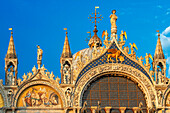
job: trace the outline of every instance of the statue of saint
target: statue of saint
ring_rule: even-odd
[[[72,102],[71,99],[72,93],[70,88],[68,88],[65,93],[66,95],[67,101],[67,105],[71,107],[72,106]]]
[[[111,21],[110,19],[111,25],[111,27],[118,27],[116,25],[116,21],[118,17],[115,15],[116,11],[117,10],[113,10],[112,13],[114,13],[110,15]]]
[[[14,85],[14,72],[13,67],[10,67],[10,71],[8,73],[7,79],[8,81],[7,80],[8,85]]]
[[[159,84],[162,83],[162,74],[160,68],[158,68],[158,80],[159,78],[158,82]]]
[[[162,96],[163,95],[161,90],[158,90],[157,94],[158,96],[158,103],[161,104]]]
[[[69,84],[70,82],[70,72],[71,74],[70,66],[67,64],[66,63],[63,69],[64,75],[64,83]]]
[[[43,50],[41,49],[39,45],[37,47],[37,60],[39,61],[40,60],[41,62],[42,58]]]

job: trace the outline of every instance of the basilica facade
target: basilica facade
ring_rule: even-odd
[[[12,30],[7,53],[5,59],[5,85],[1,79],[0,84],[0,113],[7,113],[47,113],[170,113],[170,84],[169,80],[166,76],[166,62],[161,43],[159,31],[154,57],[153,57],[147,52],[145,57],[139,56],[141,57],[136,56],[135,49],[138,49],[135,43],[130,43],[130,46],[125,46],[127,37],[126,32],[122,31],[120,35],[117,34],[117,29],[116,22],[117,18],[115,9],[110,16],[111,30],[111,35],[108,34],[107,30],[103,31],[102,36],[98,38],[97,31],[98,33],[96,22],[97,17],[95,11],[95,17],[89,17],[95,19],[94,34],[90,39],[88,44],[89,48],[81,50],[74,54],[72,54],[69,44],[67,30],[66,33],[64,45],[60,60],[61,68],[60,70],[61,74],[61,78],[55,77],[53,72],[48,72],[44,65],[42,65],[43,51],[40,46],[37,46],[37,66],[32,67],[32,72],[22,75],[23,79],[17,79],[18,67],[18,59],[16,53],[12,34],[13,34]],[[101,42],[101,37],[105,40]]]

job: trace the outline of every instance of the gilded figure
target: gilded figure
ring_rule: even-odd
[[[115,13],[116,13],[116,10],[112,10],[112,14],[110,16],[111,20],[110,18],[111,26],[112,27],[116,28],[117,26],[116,25],[116,21],[118,17],[117,17]]]

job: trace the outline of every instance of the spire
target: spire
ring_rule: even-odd
[[[71,58],[72,56],[70,48],[67,34],[68,34],[66,30],[66,33],[64,45],[62,53],[62,56],[61,57],[67,58]]]
[[[6,58],[17,58],[14,44],[13,35],[12,37],[13,33],[11,30],[11,35],[8,48],[6,56]]]
[[[158,38],[156,47],[155,52],[154,59],[164,59],[165,58],[163,53],[162,44],[161,46],[160,34],[158,30]]]

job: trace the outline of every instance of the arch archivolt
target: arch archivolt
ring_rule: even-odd
[[[166,106],[166,102],[169,94],[170,94],[170,90],[169,86],[166,92],[165,91],[164,97],[162,101],[162,105],[165,106]]]
[[[17,103],[20,96],[24,90],[32,86],[37,85],[46,85],[54,89],[59,95],[61,99],[63,107],[66,107],[66,101],[63,91],[59,88],[61,87],[57,87],[59,86],[55,84],[51,84],[50,82],[41,80],[36,80],[38,81],[32,81],[23,86],[16,94],[14,98],[15,99],[13,104],[16,108],[17,107]]]
[[[124,77],[124,75],[128,77],[135,82],[138,83],[138,87],[140,87],[140,88],[145,95],[146,103],[148,108],[152,108],[153,107],[152,103],[156,103],[154,104],[157,105],[156,91],[155,91],[154,87],[148,78],[140,71],[135,68],[132,67],[124,64],[112,63],[108,64],[106,64],[100,65],[91,69],[84,74],[79,80],[75,86],[74,97],[74,105],[76,106],[80,106],[82,105],[82,101],[81,98],[83,94],[81,93],[85,91],[84,90],[87,84],[93,79],[99,76],[101,76],[105,74],[106,73],[111,73],[109,74],[116,73],[124,73],[123,75]]]

